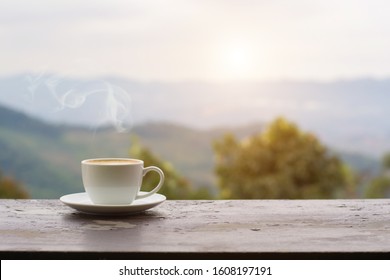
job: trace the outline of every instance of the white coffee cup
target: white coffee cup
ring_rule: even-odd
[[[138,159],[120,158],[97,158],[95,159],[86,159],[81,162],[82,174],[82,178],[85,190],[91,200],[94,204],[111,205],[126,205],[130,204],[136,199],[144,198],[152,195],[160,189],[164,181],[164,173],[159,167],[151,166],[144,168],[144,162]],[[158,173],[160,177],[160,180],[157,186],[150,192],[140,194],[143,176],[150,171],[154,171]]]

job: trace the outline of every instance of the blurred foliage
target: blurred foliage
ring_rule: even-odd
[[[348,165],[343,163],[342,168],[342,172],[345,182],[345,188],[340,188],[336,194],[335,198],[346,198],[350,199],[359,197],[358,190],[358,186],[365,184],[364,179],[364,174],[353,169]]]
[[[144,161],[144,167],[152,166],[156,166],[162,169],[165,176],[165,180],[163,185],[159,192],[167,197],[167,199],[176,199],[180,200],[185,199],[211,199],[213,198],[208,189],[205,187],[194,188],[190,182],[185,177],[181,176],[169,162],[161,160],[158,156],[154,154],[147,148],[142,146],[137,138],[133,136],[130,152],[129,151],[130,157],[140,159]],[[159,176],[154,172],[149,172],[144,176],[141,190],[145,191],[149,191],[157,185],[159,181]]]
[[[365,195],[366,198],[386,198],[390,197],[390,153],[387,153],[383,156],[382,161],[382,170],[380,174],[372,180],[367,189]]]
[[[382,168],[385,170],[390,170],[390,153],[387,153],[383,156],[382,161]]]
[[[269,125],[266,131],[242,141],[237,140],[232,134],[228,134],[213,144],[216,158],[216,165],[215,169],[222,198],[227,199],[316,199],[344,197],[348,191],[347,185],[348,177],[348,170],[344,168],[340,160],[326,149],[313,134],[303,132],[294,124],[283,118],[278,118]],[[351,177],[349,183],[353,185]]]
[[[390,178],[388,177],[383,176],[379,176],[375,178],[374,178],[368,188],[365,195],[366,198],[383,198],[387,197],[390,193]]]
[[[0,173],[0,198],[4,199],[24,199],[29,198],[29,194],[27,192],[19,183],[12,179],[8,177],[3,176],[1,172]]]

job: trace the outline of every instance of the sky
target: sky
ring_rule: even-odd
[[[44,73],[57,73],[70,76],[120,76],[136,80],[169,82],[192,81],[222,82],[230,81],[297,80],[314,80],[323,81],[366,77],[383,78],[390,76],[390,19],[389,14],[390,2],[382,0],[275,0],[271,1],[259,0],[152,0],[94,0],[55,0],[1,0],[0,5],[0,75],[5,76],[23,72]]]

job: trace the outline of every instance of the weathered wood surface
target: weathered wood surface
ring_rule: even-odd
[[[58,200],[0,200],[0,255],[1,259],[18,258],[156,258],[339,258],[368,258],[373,257],[390,258],[390,200],[232,200],[210,201],[167,201],[156,207],[140,214],[129,216],[99,216],[83,214],[64,205]]]

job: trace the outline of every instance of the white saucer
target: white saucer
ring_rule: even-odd
[[[154,207],[166,200],[166,196],[159,194],[154,194],[149,197],[135,200],[132,204],[128,205],[101,205],[93,204],[86,193],[77,193],[73,194],[65,195],[60,198],[60,201],[72,208],[82,212],[90,214],[111,215],[118,215],[131,214],[141,212]],[[139,192],[142,194],[143,192]]]

